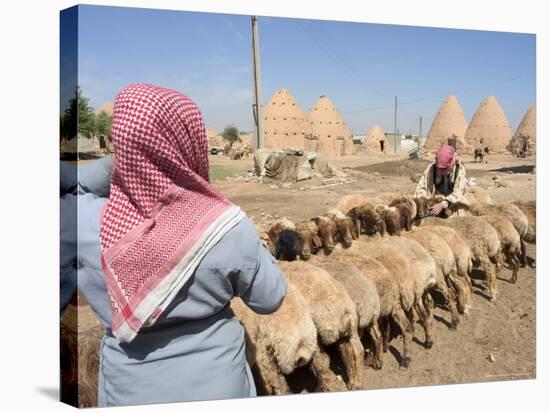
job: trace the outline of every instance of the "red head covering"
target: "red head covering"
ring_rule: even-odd
[[[438,150],[436,154],[436,167],[442,170],[446,170],[455,165],[455,164],[459,159],[458,155],[453,147],[447,144],[443,144]]]
[[[146,84],[135,84],[125,88],[116,97],[113,113],[112,134],[115,156],[112,174],[110,196],[102,216],[100,235],[103,267],[110,296],[113,316],[112,328],[114,335],[123,341],[131,341],[143,325],[152,325],[193,273],[201,259],[220,238],[243,217],[243,213],[213,188],[208,181],[207,139],[201,114],[194,102],[179,92]]]

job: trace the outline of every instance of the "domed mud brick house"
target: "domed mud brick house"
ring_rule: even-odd
[[[509,144],[508,150],[514,154],[521,155],[536,154],[536,107],[534,104],[525,114]]]
[[[307,117],[307,121],[311,130],[312,138],[316,140],[317,147],[316,151],[332,157],[348,155],[352,154],[353,150],[353,144],[350,131],[336,108],[329,98],[322,94],[315,104],[309,111]]]
[[[473,149],[465,141],[465,133],[468,126],[464,113],[457,99],[454,95],[450,95],[442,104],[435,116],[427,136],[426,141],[423,147],[424,151],[430,151],[435,152],[443,144],[453,144],[459,152],[471,152]]]
[[[263,114],[264,144],[265,148],[274,149],[278,148],[283,149],[290,148],[308,150],[305,137],[311,134],[307,125],[304,113],[296,100],[287,89],[282,88],[274,94],[263,108]]]
[[[490,153],[505,153],[512,137],[512,133],[511,128],[501,107],[497,100],[494,96],[489,96],[483,101],[474,115],[465,133],[465,142],[474,149],[479,148],[488,148]]]
[[[379,125],[374,125],[370,130],[365,138],[362,143],[362,147],[366,148],[367,152],[370,154],[385,154],[390,152],[390,147],[384,131]]]

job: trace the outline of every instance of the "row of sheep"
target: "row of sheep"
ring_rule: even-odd
[[[344,197],[335,208],[323,215],[305,221],[293,222],[287,219],[277,220],[267,231],[258,227],[261,238],[277,259],[287,279],[288,291],[280,308],[271,315],[256,315],[237,297],[230,304],[245,328],[247,343],[247,358],[255,373],[260,392],[264,394],[285,394],[291,391],[286,377],[301,366],[308,366],[316,378],[316,391],[329,391],[362,388],[365,363],[379,370],[383,364],[383,353],[388,351],[392,324],[396,326],[402,339],[401,365],[406,368],[411,361],[409,353],[416,320],[423,327],[424,345],[428,350],[433,344],[432,330],[434,299],[438,292],[450,314],[449,329],[456,329],[460,321],[460,315],[469,313],[474,302],[470,273],[475,267],[485,273],[487,298],[494,301],[497,296],[496,272],[506,264],[512,271],[511,281],[516,283],[519,267],[527,264],[525,242],[535,242],[535,203],[494,204],[484,192],[472,190],[462,216],[443,218],[429,216],[430,207],[441,200],[387,194],[372,198],[353,195]],[[345,380],[330,370],[331,361],[327,351],[327,346],[334,346],[338,351],[345,367]]]

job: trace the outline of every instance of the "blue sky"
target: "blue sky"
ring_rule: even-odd
[[[405,133],[418,133],[418,117],[423,116],[423,134],[427,133],[438,107],[450,93],[456,94],[468,121],[486,95],[495,95],[501,104],[514,130],[526,111],[536,101],[535,68],[535,35],[523,34],[296,19],[259,17],[259,22],[263,104],[281,87],[288,88],[306,113],[320,95],[326,94],[335,104],[354,134],[364,133],[376,123],[388,131],[393,131],[393,100],[398,95],[398,128]],[[251,24],[248,16],[92,6],[81,6],[79,13],[79,84],[95,109],[106,101],[113,101],[118,90],[132,82],[147,82],[179,90],[194,99],[202,110],[207,126],[222,130],[224,126],[233,123],[241,130],[253,130],[252,110]]]

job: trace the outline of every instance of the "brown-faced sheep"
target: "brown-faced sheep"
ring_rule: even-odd
[[[317,342],[317,333],[307,303],[294,284],[288,282],[286,295],[280,307],[273,314],[261,315],[255,313],[245,305],[240,298],[234,298],[231,302],[231,307],[245,328],[247,361],[255,373],[260,392],[266,395],[277,395],[291,393],[285,377],[299,367],[309,365],[317,380],[317,386],[320,390],[327,391],[343,390],[342,384],[330,369],[327,360],[327,356],[322,354]]]
[[[409,291],[414,298],[411,308],[403,307],[409,321],[409,328],[413,328],[413,306],[424,329],[425,335],[425,348],[431,348],[433,344],[431,332],[432,322],[431,302],[429,298],[428,290],[436,284],[436,266],[432,257],[415,241],[400,237],[368,242],[361,240],[354,242],[348,252],[377,259],[384,265],[400,285],[403,291]],[[408,338],[404,336],[404,358],[408,357]],[[388,332],[387,328],[384,332],[384,349],[387,350]]]
[[[458,233],[452,227],[440,226],[432,226],[422,227],[432,231],[445,240],[449,246],[454,256],[458,275],[456,287],[458,292],[457,297],[458,311],[468,315],[473,303],[473,292],[469,275],[472,270],[473,264],[473,254],[470,248]]]
[[[348,387],[352,389],[359,388],[362,384],[362,378],[364,350],[358,335],[358,324],[356,308],[346,289],[325,270],[303,261],[291,262],[281,261],[279,265],[288,280],[298,287],[307,302],[321,344],[327,346],[337,344],[341,353],[348,377]]]
[[[526,248],[524,238],[528,231],[529,223],[525,214],[515,205],[511,203],[505,203],[503,204],[488,205],[486,204],[477,204],[469,206],[468,211],[473,215],[477,216],[481,215],[496,214],[502,215],[510,221],[520,236],[521,249],[520,256],[520,262],[522,266],[525,266],[527,262],[526,257]]]
[[[496,276],[496,269],[495,265],[500,248],[500,241],[497,231],[489,224],[481,218],[470,216],[454,217],[446,219],[431,217],[423,219],[421,223],[422,226],[431,225],[438,225],[449,226],[455,229],[458,233],[468,245],[473,253],[474,263],[486,274],[487,280],[487,288],[490,300],[495,300],[497,295]]]
[[[382,236],[386,234],[386,221],[379,213],[375,211],[375,207],[381,204],[376,204],[368,202],[364,202],[359,205],[352,208],[346,215],[351,218],[356,226],[358,234],[365,234],[372,237],[378,233]]]
[[[275,253],[275,247],[270,238],[268,234],[265,230],[260,224],[256,224],[255,227],[261,242],[270,252],[273,256]]]
[[[433,340],[431,334],[433,317],[432,313],[433,305],[433,301],[429,292],[437,284],[437,267],[435,261],[423,247],[417,241],[401,237],[396,237],[395,240],[391,240],[391,244],[403,251],[411,261],[417,292],[422,294],[422,300],[423,306],[419,305],[415,307],[418,316],[425,333],[425,344],[427,348],[431,348],[433,344]]]
[[[529,243],[536,243],[536,201],[514,201],[513,204],[515,205],[524,213],[528,220],[528,229],[524,237],[524,240]]]
[[[421,196],[423,197],[418,197],[414,198],[414,202],[416,206],[416,216],[414,220],[415,225],[416,224],[420,224],[420,220],[423,218],[430,216],[429,205],[429,198],[425,197]]]
[[[325,256],[321,254],[312,258],[312,263],[326,270],[338,281],[344,286],[354,303],[357,311],[359,335],[362,338],[367,331],[373,337],[373,341],[380,336],[378,326],[378,322],[380,315],[380,300],[375,283],[369,278],[365,276],[360,269],[348,262],[337,259],[343,257],[339,251],[335,251],[330,257]]]
[[[401,226],[401,215],[400,210],[396,207],[390,207],[384,204],[378,204],[375,208],[375,212],[384,220],[387,233],[390,235],[400,235],[402,227]]]
[[[518,271],[520,266],[519,257],[521,253],[521,243],[519,235],[510,221],[502,216],[494,214],[482,215],[480,217],[493,226],[497,231],[501,244],[501,250],[497,261],[500,268],[504,262],[508,263],[512,271],[511,281],[516,284]]]
[[[472,204],[478,203],[485,204],[493,204],[493,201],[488,191],[478,186],[473,186],[468,188],[465,194],[466,199]]]
[[[435,288],[442,294],[448,308],[451,313],[451,319],[450,328],[455,330],[459,322],[457,303],[457,298],[458,290],[456,286],[457,271],[455,258],[450,248],[443,238],[437,235],[428,229],[424,228],[417,228],[413,231],[402,235],[414,240],[424,247],[434,260],[437,267],[437,276]]]
[[[377,294],[379,298],[380,307],[378,323],[372,325],[369,331],[373,344],[372,364],[374,368],[381,369],[383,364],[382,355],[383,351],[387,351],[388,343],[383,340],[381,333],[380,325],[387,331],[388,320],[393,319],[400,329],[403,340],[403,346],[401,364],[406,367],[409,363],[408,348],[412,338],[412,334],[406,312],[411,312],[414,305],[414,293],[412,283],[408,280],[401,279],[399,274],[392,273],[390,270],[400,270],[407,265],[406,261],[399,262],[399,257],[391,262],[389,270],[377,259],[346,251],[336,251],[331,258],[337,261],[333,266],[343,268],[338,271],[345,271],[349,266],[358,268],[361,275],[365,277],[375,285]],[[350,273],[356,273],[350,269]]]
[[[325,252],[330,254],[335,246],[336,239],[337,233],[337,228],[336,224],[333,220],[326,216],[318,216],[311,219],[312,223],[313,221],[317,227],[317,233],[320,240],[323,248]]]
[[[339,210],[344,214],[346,214],[353,208],[364,202],[366,198],[360,194],[350,194],[346,195],[340,199],[335,208]]]
[[[275,245],[278,239],[281,232],[286,229],[295,230],[295,224],[288,219],[284,218],[276,221],[271,225],[267,233],[272,244]]]
[[[336,241],[338,242],[345,248],[349,247],[354,239],[357,239],[359,235],[352,219],[343,214],[342,212],[337,209],[330,209],[326,215],[329,219],[333,220],[336,225]]]
[[[305,260],[308,260],[312,253],[316,253],[323,245],[321,238],[319,237],[317,225],[312,221],[301,221],[296,223],[296,230],[300,244],[300,257]]]
[[[401,198],[401,196],[399,193],[391,192],[387,192],[379,194],[378,194],[375,199],[379,199],[382,203],[387,205],[391,204],[394,200]]]
[[[400,215],[400,223],[401,229],[405,229],[407,231],[411,231],[412,224],[416,217],[417,213],[417,207],[413,197],[404,197],[396,199],[390,203],[389,207],[396,207]]]
[[[83,331],[76,331],[61,323],[60,327],[61,363],[61,400],[74,406],[82,408],[85,407],[97,407],[98,397],[99,356],[102,339],[104,335],[104,329],[99,325],[90,328]]]

